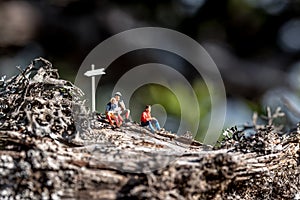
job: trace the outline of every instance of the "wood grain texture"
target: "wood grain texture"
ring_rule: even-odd
[[[41,58],[35,60],[24,72],[12,79],[8,80],[0,90],[1,117],[0,122],[0,199],[292,199],[300,195],[300,146],[300,132],[296,129],[287,134],[282,134],[279,127],[274,126],[271,120],[280,115],[280,111],[268,116],[268,122],[264,125],[257,125],[255,119],[252,127],[245,127],[241,130],[234,128],[230,130],[223,141],[216,147],[204,145],[187,135],[179,136],[166,131],[162,131],[154,134],[135,123],[128,123],[117,129],[113,129],[93,115],[88,112],[80,98],[81,92],[78,88],[67,81],[61,80],[55,70],[49,62]],[[247,129],[252,129],[253,135],[247,135]],[[37,68],[37,62],[42,66]],[[76,116],[69,114],[75,112]]]

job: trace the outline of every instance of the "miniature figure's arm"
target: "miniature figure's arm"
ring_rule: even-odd
[[[106,106],[105,112],[107,112],[105,113],[111,112],[112,107],[111,104],[108,103]]]
[[[148,121],[152,120],[151,114],[149,113],[144,112],[143,115],[144,113],[144,118]]]
[[[122,99],[119,103],[119,105],[121,109],[121,110],[125,110],[126,108],[123,100]]]

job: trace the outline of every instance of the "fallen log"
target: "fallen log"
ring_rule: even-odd
[[[296,199],[300,197],[300,127],[286,134],[282,133],[280,127],[273,125],[273,118],[283,116],[279,109],[273,114],[269,113],[267,117],[268,121],[265,125],[258,125],[254,117],[252,126],[245,126],[240,129],[234,127],[224,132],[224,138],[217,147],[208,146],[194,140],[188,136],[180,136],[164,131],[153,134],[146,129],[134,123],[125,124],[121,128],[113,129],[99,121],[87,110],[80,98],[82,92],[75,86],[67,81],[59,79],[59,75],[49,61],[40,58],[33,61],[25,70],[15,77],[5,82],[0,89],[0,199]],[[69,114],[76,112],[76,116]]]

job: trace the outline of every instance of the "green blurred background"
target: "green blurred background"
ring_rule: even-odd
[[[41,1],[33,0],[31,1],[0,1],[0,76],[6,75],[9,77],[18,73],[16,66],[26,67],[33,58],[41,56],[49,60],[58,68],[62,78],[74,81],[78,69],[81,63],[91,50],[104,40],[115,34],[130,29],[139,27],[152,26],[169,28],[184,33],[200,43],[214,60],[220,71],[225,85],[227,96],[227,110],[225,127],[251,122],[252,111],[263,113],[267,104],[273,108],[281,106],[287,115],[284,121],[289,128],[299,121],[298,106],[300,102],[299,98],[300,74],[300,1],[274,0],[167,0],[160,1],[156,0],[111,0],[107,1],[87,0],[47,0]],[[154,50],[145,52],[141,50],[124,55],[111,64],[101,82],[102,88],[97,91],[97,111],[103,112],[105,105],[110,97],[107,92],[120,76],[135,66],[149,62],[163,63],[176,68],[180,67],[181,71],[190,82],[199,100],[201,125],[197,135],[197,139],[203,139],[203,133],[210,114],[210,104],[207,89],[201,78],[186,63],[170,54]],[[158,107],[154,114],[167,113],[168,117],[165,127],[176,132],[180,110],[177,100],[173,93],[158,85],[147,85],[138,89],[131,98],[129,106],[133,111],[132,118],[137,122],[145,104],[161,104],[164,108]]]

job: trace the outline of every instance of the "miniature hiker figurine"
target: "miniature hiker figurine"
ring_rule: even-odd
[[[117,102],[115,98],[111,98],[110,102],[106,105],[106,117],[109,121],[110,125],[114,126],[114,124],[112,120],[115,120],[117,128],[118,126],[119,128],[122,124],[123,119],[122,118],[116,110],[117,106]]]
[[[151,116],[151,106],[149,105],[147,105],[141,116],[141,125],[144,126],[149,126],[149,127],[151,131],[151,132],[155,132],[155,130],[153,126],[154,123],[155,125],[155,127],[157,131],[160,131],[161,129],[159,123],[157,119]]]
[[[119,113],[121,116],[125,116],[125,122],[130,122],[130,110],[128,109],[126,109],[125,105],[123,100],[121,100],[122,94],[120,92],[116,92],[114,96],[114,99],[115,97],[117,103],[117,107],[116,109]]]

